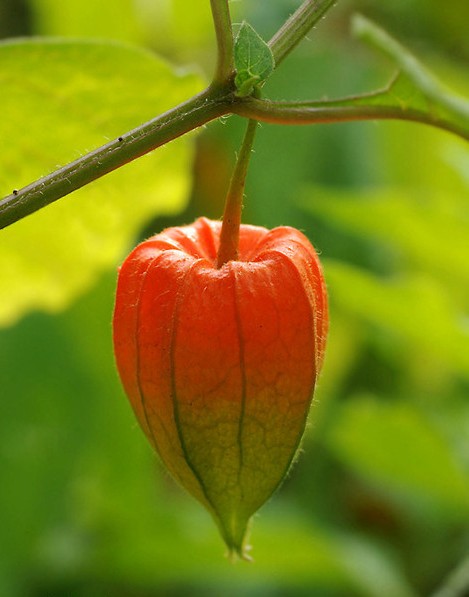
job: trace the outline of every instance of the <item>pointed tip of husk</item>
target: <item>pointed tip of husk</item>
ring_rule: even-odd
[[[226,555],[230,562],[234,563],[240,560],[252,562],[253,560],[249,553],[252,547],[248,544],[248,536],[250,529],[251,523],[250,519],[241,523],[233,519],[231,525],[225,525],[221,520],[219,525],[221,533],[227,548]]]
[[[228,549],[226,556],[231,563],[235,563],[241,560],[247,562],[252,562],[254,561],[252,557],[249,553],[251,549],[250,545],[235,546],[231,545],[227,545]]]

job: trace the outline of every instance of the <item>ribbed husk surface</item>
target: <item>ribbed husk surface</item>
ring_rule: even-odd
[[[324,353],[328,322],[326,290],[317,254],[305,236],[293,228],[281,227],[269,231],[265,228],[243,225],[240,232],[239,259],[216,268],[216,260],[221,224],[201,217],[193,225],[168,229],[140,244],[128,257],[120,269],[114,317],[115,356],[121,379],[138,421],[161,459],[175,478],[211,512],[230,551],[242,556],[246,555],[246,532],[250,518],[280,484],[293,460],[303,434],[316,380]]]

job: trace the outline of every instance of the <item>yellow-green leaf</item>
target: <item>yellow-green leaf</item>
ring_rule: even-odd
[[[114,43],[45,40],[35,40],[0,44],[0,136],[3,140],[0,152],[0,195],[5,195],[148,120],[191,96],[201,87],[201,81],[193,74],[176,73],[166,64],[151,53]],[[156,214],[175,213],[183,208],[188,188],[191,151],[189,142],[182,139],[143,158],[0,232],[0,269],[2,276],[0,324],[10,324],[30,309],[54,310],[62,307],[92,284],[101,271],[118,262],[144,222]]]

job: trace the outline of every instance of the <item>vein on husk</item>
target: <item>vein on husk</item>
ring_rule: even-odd
[[[211,511],[218,517],[218,513],[212,500],[209,496],[204,480],[193,462],[189,454],[181,425],[176,379],[176,370],[175,359],[176,341],[178,325],[181,307],[189,289],[195,268],[204,261],[201,258],[193,263],[186,273],[183,282],[178,288],[173,315],[171,320],[170,341],[169,349],[170,361],[171,396],[172,400],[174,421],[182,451],[187,465],[198,483],[203,496]]]

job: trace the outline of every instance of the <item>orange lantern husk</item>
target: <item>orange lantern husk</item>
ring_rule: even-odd
[[[246,536],[249,520],[279,485],[289,469],[303,435],[317,377],[323,359],[328,325],[327,296],[321,267],[315,250],[303,234],[288,226],[271,230],[249,225],[240,226],[239,258],[216,268],[221,223],[201,218],[189,226],[170,228],[140,244],[128,257],[120,269],[114,317],[114,338],[116,362],[123,385],[140,425],[163,462],[177,481],[204,505],[213,516],[230,551],[243,557],[246,553]]]

